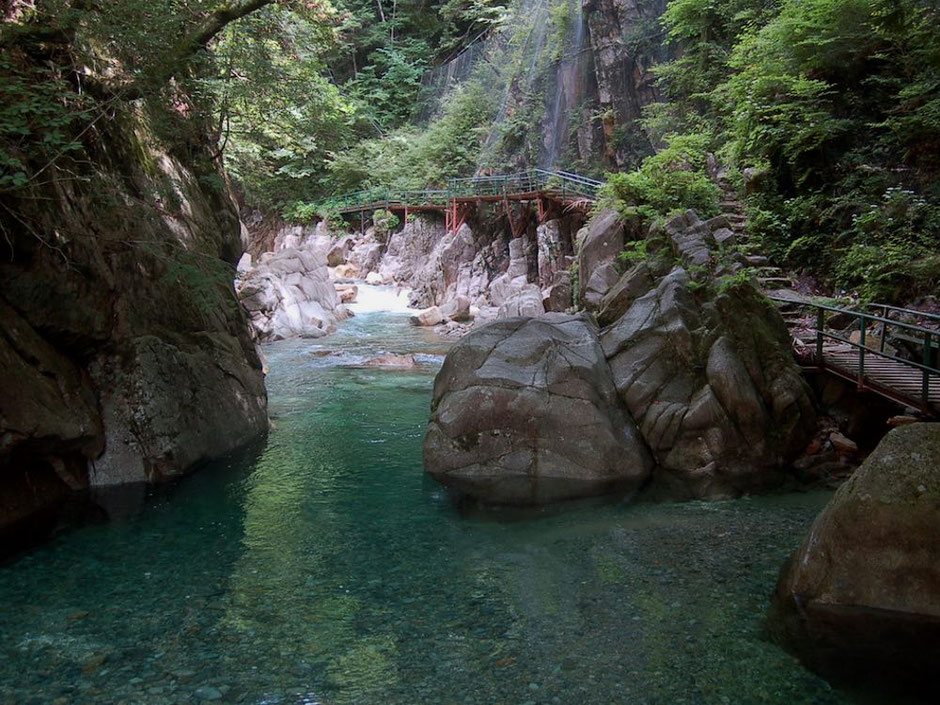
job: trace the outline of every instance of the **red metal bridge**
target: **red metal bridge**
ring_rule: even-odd
[[[346,215],[360,213],[360,227],[365,228],[365,215],[380,210],[403,212],[406,221],[411,212],[444,212],[446,227],[449,232],[456,232],[465,221],[471,211],[483,203],[500,203],[504,205],[514,236],[518,236],[525,225],[525,218],[517,218],[509,204],[514,202],[521,203],[528,208],[536,205],[539,223],[562,211],[580,210],[587,211],[593,206],[602,182],[568,172],[534,169],[512,174],[490,175],[450,180],[446,189],[398,190],[383,188],[363,190],[336,197],[321,204],[324,208]]]

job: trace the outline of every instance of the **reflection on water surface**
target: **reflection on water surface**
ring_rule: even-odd
[[[393,313],[366,313],[346,322],[338,335],[320,341],[287,341],[267,346],[273,430],[266,445],[198,472],[168,494],[150,495],[141,511],[110,523],[82,528],[0,568],[0,703],[297,703],[401,705],[467,703],[663,703],[851,703],[762,637],[762,616],[779,567],[827,496],[797,495],[705,504],[586,504],[506,522],[496,512],[461,513],[421,470],[421,445],[433,378],[447,346]],[[402,371],[355,366],[382,351],[417,354],[417,367]]]

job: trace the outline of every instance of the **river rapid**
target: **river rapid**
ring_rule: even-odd
[[[266,345],[272,430],[266,442],[210,466],[168,488],[137,490],[136,502],[111,502],[109,521],[88,523],[0,566],[0,705],[43,703],[221,703],[376,705],[732,703],[826,704],[860,702],[813,675],[763,637],[763,617],[779,569],[830,495],[814,493],[679,504],[592,502],[523,513],[460,505],[422,472],[421,447],[434,377],[449,344],[408,323],[403,297],[362,285],[357,314],[328,339],[284,341]],[[384,351],[416,356],[411,368],[368,367],[361,364]]]

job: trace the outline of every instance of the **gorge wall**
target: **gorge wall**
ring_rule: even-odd
[[[243,246],[238,216],[223,175],[204,135],[185,122],[156,134],[155,117],[142,107],[123,106],[84,137],[83,158],[65,161],[28,186],[4,197],[0,218],[0,360],[0,545],[3,552],[15,549],[20,539],[34,540],[56,522],[61,504],[77,490],[127,483],[157,482],[181,473],[200,462],[221,455],[265,432],[267,423],[262,367],[251,332],[234,294],[232,280]]]
[[[285,224],[273,229],[250,227],[255,255],[244,261],[235,287],[260,340],[300,337],[317,338],[334,331],[336,323],[350,314],[344,303],[355,301],[357,288],[362,282],[395,286],[409,291],[409,304],[416,309],[414,321],[417,325],[440,326],[440,332],[455,336],[489,320],[521,315],[537,316],[552,311],[565,311],[574,304],[572,279],[576,233],[587,217],[582,212],[551,212],[541,223],[532,209],[514,207],[513,221],[500,209],[479,208],[458,230],[448,230],[439,215],[416,215],[400,227],[371,226],[360,232],[328,228],[322,220],[316,227]]]

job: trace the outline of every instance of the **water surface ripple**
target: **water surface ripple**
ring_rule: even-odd
[[[202,470],[168,492],[149,492],[139,509],[107,523],[86,526],[0,567],[0,703],[305,703],[375,705],[524,704],[851,703],[762,637],[762,617],[779,568],[827,497],[810,494],[711,503],[582,505],[532,516],[461,510],[421,471],[421,446],[433,377],[447,346],[390,313],[366,313],[345,324],[337,336],[317,341],[287,341],[267,346],[272,431],[266,445]],[[357,366],[380,351],[417,354],[418,367],[402,371]]]

